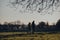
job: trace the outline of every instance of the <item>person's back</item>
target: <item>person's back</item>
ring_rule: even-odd
[[[35,22],[33,20],[32,25],[32,33],[34,33],[35,29]]]

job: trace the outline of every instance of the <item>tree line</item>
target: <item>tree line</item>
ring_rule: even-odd
[[[40,23],[36,25],[34,20],[32,23],[30,21],[27,25],[23,24],[8,24],[10,23],[6,24],[0,24],[0,32],[32,32],[30,33],[39,32],[60,32],[60,19],[59,19],[56,24],[50,25],[49,25],[48,21],[47,23],[43,22],[38,22]]]

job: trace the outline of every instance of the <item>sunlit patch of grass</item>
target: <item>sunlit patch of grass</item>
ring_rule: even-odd
[[[0,32],[0,35],[6,35],[17,34],[26,34],[28,32]]]
[[[53,34],[49,34],[45,33],[46,34],[42,33],[44,34],[29,34],[21,36],[8,37],[4,38],[0,38],[0,40],[60,40],[60,33]]]

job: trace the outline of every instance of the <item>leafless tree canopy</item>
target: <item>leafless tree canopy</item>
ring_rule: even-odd
[[[52,8],[51,10],[54,11],[54,9],[58,8],[60,5],[60,0],[12,0],[14,1],[11,0],[9,1],[11,5],[14,5],[12,6],[17,8],[20,7],[24,9],[24,10],[28,10],[34,12],[32,11],[37,11],[39,13],[43,11],[44,10],[46,10]],[[20,10],[21,10],[21,9],[20,8]]]

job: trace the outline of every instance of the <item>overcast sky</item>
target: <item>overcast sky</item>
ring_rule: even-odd
[[[50,14],[45,13],[45,15],[41,15],[41,13],[33,12],[35,13],[28,13],[30,12],[24,13],[20,12],[14,8],[12,8],[8,6],[9,2],[9,0],[0,0],[0,22],[2,22],[2,23],[6,21],[8,22],[20,20],[22,22],[26,24],[29,22],[32,22],[33,20],[37,21],[34,23],[37,23],[41,21],[43,21],[47,22],[47,21],[51,24],[57,22],[58,19],[60,19],[60,7],[56,10],[54,11],[52,15]],[[43,11],[43,13],[44,13],[44,12]]]

